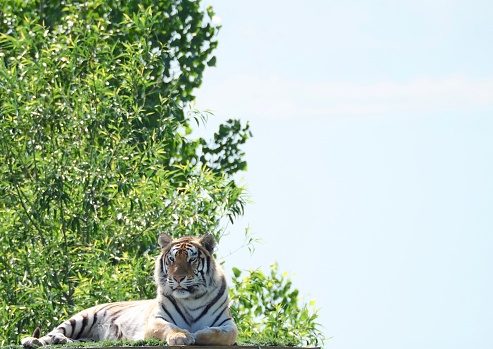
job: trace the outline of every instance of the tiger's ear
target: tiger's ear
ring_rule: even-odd
[[[161,248],[165,248],[172,242],[173,238],[168,235],[164,233],[161,233],[158,238],[158,242]]]
[[[213,253],[216,243],[214,236],[211,234],[204,234],[199,240],[200,244],[208,251],[211,253]]]
[[[32,337],[39,339],[40,337],[40,329],[38,326],[34,331]]]

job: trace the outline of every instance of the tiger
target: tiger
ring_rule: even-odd
[[[106,303],[83,310],[64,322],[47,334],[39,338],[39,329],[30,337],[22,338],[21,343],[26,349],[53,344],[62,344],[77,341],[124,340],[132,341],[153,338],[164,341],[169,345],[234,345],[239,332],[230,312],[227,282],[223,269],[212,256],[217,242],[212,235],[206,234],[199,238],[190,236],[174,239],[166,234],[161,234],[157,240],[162,250],[155,262],[154,277],[157,288],[157,295],[155,299]]]

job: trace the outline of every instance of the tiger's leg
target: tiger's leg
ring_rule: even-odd
[[[150,319],[149,323],[146,330],[145,338],[156,338],[160,340],[165,340],[169,346],[182,345],[193,345],[195,342],[193,335],[186,329],[182,329],[173,324],[166,321],[161,317],[157,316]]]
[[[236,341],[237,336],[238,332],[237,328],[232,319],[228,319],[225,323],[220,326],[216,327],[208,327],[198,331],[193,334],[195,340],[195,344],[200,345],[233,345]]]

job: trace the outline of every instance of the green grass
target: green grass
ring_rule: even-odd
[[[43,349],[77,348],[88,348],[111,347],[138,347],[161,346],[167,346],[166,342],[155,339],[147,339],[149,340],[129,341],[109,341],[107,340],[95,342],[74,342],[62,345],[52,345],[44,346]],[[295,347],[298,343],[293,343],[287,340],[280,339],[266,338],[259,335],[254,338],[239,338],[237,342],[237,346],[270,346],[291,347]],[[20,345],[9,345],[1,347],[0,349],[24,349],[24,347]]]
[[[85,348],[108,347],[118,347],[122,346],[129,347],[157,346],[167,346],[166,342],[160,341],[156,339],[148,339],[150,340],[128,341],[112,341],[106,340],[95,342],[75,342],[69,343],[62,345],[48,345],[43,347],[43,349],[58,348],[56,349],[65,348]],[[10,345],[6,346],[0,347],[2,349],[24,349],[24,347],[20,345]]]

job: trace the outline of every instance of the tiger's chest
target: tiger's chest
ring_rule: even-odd
[[[213,324],[215,317],[218,312],[222,312],[217,306],[215,307],[209,303],[196,302],[195,304],[191,302],[179,302],[173,299],[166,298],[161,301],[159,309],[160,315],[168,321],[183,329],[186,329],[193,333],[204,328],[213,326]]]

